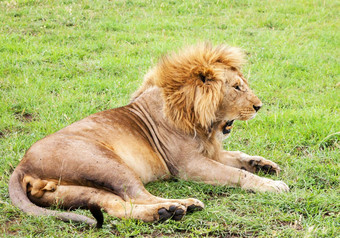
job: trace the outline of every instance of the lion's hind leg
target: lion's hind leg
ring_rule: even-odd
[[[129,217],[149,221],[164,220],[172,217],[177,220],[185,214],[187,209],[192,203],[179,200],[162,199],[152,195],[145,188],[138,174],[133,170],[113,151],[106,148],[99,144],[91,143],[87,141],[63,138],[60,145],[68,149],[59,150],[50,155],[46,155],[45,160],[48,164],[52,158],[62,158],[63,163],[57,164],[60,166],[51,168],[45,167],[45,172],[55,181],[61,181],[55,192],[45,192],[36,204],[42,204],[46,202],[48,206],[58,204],[62,197],[62,205],[66,208],[72,208],[83,207],[87,208],[88,204],[96,204],[101,207],[109,213],[117,217]],[[34,156],[30,161],[34,167],[40,168],[40,161]],[[31,196],[33,200],[36,196]]]
[[[35,203],[42,206],[55,206],[67,209],[83,208],[88,209],[98,206],[111,215],[120,218],[129,218],[142,220],[146,222],[159,221],[163,221],[169,219],[179,220],[186,214],[186,208],[180,204],[173,202],[165,202],[150,204],[136,204],[131,201],[125,201],[119,196],[107,191],[101,189],[90,187],[71,185],[58,185],[56,190],[53,192],[47,191],[40,197],[29,195],[30,199]]]

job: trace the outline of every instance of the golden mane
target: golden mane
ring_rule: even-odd
[[[223,89],[224,83],[216,67],[222,65],[227,68],[239,70],[244,62],[244,56],[241,50],[238,48],[221,45],[214,47],[209,43],[204,43],[184,49],[180,51],[182,53],[174,53],[162,57],[158,64],[146,75],[142,87],[133,95],[133,99],[137,97],[149,87],[155,85],[161,88],[165,104],[164,111],[167,117],[179,128],[188,133],[193,133],[197,130],[207,130],[215,120],[216,116],[216,112],[223,98]]]

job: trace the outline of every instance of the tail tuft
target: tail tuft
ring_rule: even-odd
[[[96,228],[102,228],[102,227],[104,220],[103,214],[100,207],[98,205],[94,204],[89,204],[88,207],[90,211],[93,216],[97,221]]]

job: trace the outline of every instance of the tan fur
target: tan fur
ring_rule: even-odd
[[[61,130],[37,142],[29,149],[11,177],[9,188],[12,202],[25,212],[36,215],[52,215],[64,220],[83,221],[92,224],[93,220],[68,213],[59,213],[33,205],[43,206],[60,205],[65,208],[87,208],[100,207],[110,214],[119,217],[130,217],[147,221],[171,219],[179,220],[188,210],[204,207],[203,203],[195,199],[165,199],[151,195],[142,185],[151,181],[177,176],[182,179],[201,181],[206,183],[241,187],[248,190],[281,192],[289,189],[283,182],[259,177],[251,173],[260,167],[277,173],[281,170],[275,163],[258,156],[250,156],[240,152],[222,151],[222,141],[230,132],[233,120],[247,120],[253,118],[262,104],[250,89],[247,81],[240,72],[244,59],[240,49],[223,45],[214,47],[207,43],[190,47],[162,58],[159,63],[146,74],[143,84],[133,95],[131,103],[127,106],[96,113]]]

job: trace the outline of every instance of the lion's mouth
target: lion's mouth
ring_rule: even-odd
[[[233,122],[235,121],[233,120],[229,121],[227,121],[225,125],[223,127],[223,134],[229,134],[231,131]]]

